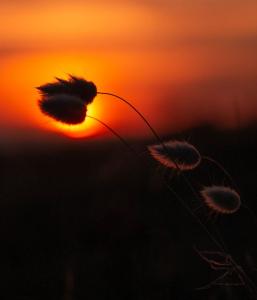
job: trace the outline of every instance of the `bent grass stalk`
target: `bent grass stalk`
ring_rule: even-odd
[[[114,130],[108,125],[102,121],[95,117],[90,115],[87,115],[86,117],[94,120],[101,124],[106,128],[115,136],[121,141],[121,143],[131,151],[134,153],[136,153],[136,152],[125,139]]]
[[[127,100],[115,94],[106,92],[97,92],[97,94],[108,95],[117,98],[125,103],[133,109],[142,119],[152,132],[155,137],[158,141],[158,142],[164,146],[163,143],[163,142],[155,130],[144,116],[138,109]]]
[[[223,247],[213,236],[209,231],[208,229],[195,214],[186,203],[173,189],[165,179],[165,183],[169,191],[180,201],[183,206],[188,212],[192,216],[194,217],[204,230],[209,236],[214,243],[215,243],[218,248],[224,252],[224,248]],[[108,125],[102,121],[93,116],[87,115],[87,117],[93,119],[98,122],[102,124],[105,127],[120,140],[122,144],[135,154],[136,152],[124,138],[122,137],[114,130]]]
[[[214,159],[210,157],[206,156],[201,156],[202,160],[204,160],[210,163],[211,163],[220,169],[226,176],[229,180],[232,185],[233,185],[235,189],[238,189],[236,184],[232,177],[226,169],[218,162]]]
[[[90,91],[90,99],[86,99],[85,104],[91,103],[93,99],[97,93],[95,85],[91,82],[88,82],[82,79],[77,78],[71,75],[69,81],[64,81],[57,78],[60,83],[49,84],[42,86],[38,88],[43,96],[49,96],[52,94],[60,94],[60,91],[64,91],[71,95],[75,93],[81,100],[84,98],[84,92],[89,93]],[[164,150],[168,153],[167,149],[165,145],[160,137],[155,130],[140,111],[133,105],[125,99],[119,96],[112,93],[102,92],[97,92],[100,94],[107,95],[115,97],[124,102],[134,110],[141,118],[149,128],[157,140],[162,146]],[[180,202],[194,218],[201,226],[210,238],[222,252],[226,253],[225,252],[223,247],[209,231],[208,229],[194,213],[186,203],[183,199],[182,199],[175,193],[176,197]],[[91,116],[87,116],[93,118],[100,123],[113,133],[123,144],[131,150],[132,149],[130,146],[119,134],[106,124],[100,120]],[[178,171],[179,170],[184,181],[194,195],[195,197],[199,199],[198,195],[188,179],[187,178],[182,171],[179,165],[175,161],[174,163]],[[256,291],[256,287],[237,263],[233,259],[236,269],[241,271],[244,278],[246,278],[251,286],[251,291]],[[169,189],[174,194],[173,190],[167,181],[166,183]],[[57,115],[52,114],[54,118]],[[62,119],[62,115],[58,118]],[[77,114],[75,120],[77,122]],[[256,298],[257,293],[254,293]],[[88,88],[85,90],[85,86]],[[81,96],[82,89],[83,91]]]
[[[220,242],[212,235],[206,226],[197,216],[180,196],[170,187],[169,183],[165,179],[165,183],[170,192],[172,192],[177,199],[188,212],[197,222],[213,242],[222,252],[226,252],[224,248]],[[164,143],[158,134],[141,112],[132,104],[127,100],[115,94],[107,92],[97,92],[97,94],[108,95],[116,98],[124,102],[136,112],[146,124],[153,134],[158,142],[162,145],[163,149],[167,152],[167,149]],[[232,264],[240,275],[241,275],[248,281],[249,285],[249,291],[252,296],[257,300],[257,288],[253,281],[252,281],[244,271],[235,261],[230,254]],[[184,181],[196,198],[196,199],[200,200],[200,198],[196,192],[192,185],[188,179],[184,174],[176,162],[175,161],[176,168],[179,170]],[[228,172],[218,163],[214,160],[208,157],[204,157],[205,160],[208,160],[217,165],[228,177],[232,179]]]
[[[167,148],[159,135],[142,113],[132,104],[127,100],[113,93],[105,92],[97,92],[97,94],[108,95],[116,98],[122,101],[132,108],[141,118],[145,123],[151,131],[153,135],[154,135],[156,139],[162,146],[164,150],[165,150],[167,154],[168,152]],[[183,173],[181,169],[175,161],[174,163],[175,165],[178,170],[179,170],[184,181],[196,198],[196,199],[200,200],[198,195],[194,189],[190,182],[187,178]]]
[[[209,230],[205,225],[196,215],[190,208],[186,203],[170,185],[167,181],[167,180],[164,179],[165,184],[167,188],[175,197],[182,205],[186,210],[197,222],[209,237],[212,241],[222,252],[222,253],[226,253],[226,255],[230,257],[230,262],[234,269],[237,273],[239,277],[244,277],[245,287],[247,287],[250,294],[256,298],[256,293],[257,293],[255,284],[254,283],[247,275],[242,268],[235,261],[230,254],[227,254],[224,246],[211,234]],[[93,116],[88,115],[86,116],[98,122],[104,126],[106,128],[120,140],[122,144],[135,154],[137,155],[137,152],[131,147],[129,143],[107,124]]]
[[[186,210],[198,223],[213,242],[219,249],[220,250],[224,253],[226,252],[225,249],[214,236],[213,236],[205,225],[190,208],[186,203],[178,194],[169,184],[164,178],[164,180],[165,184],[168,189],[182,205]],[[137,154],[135,150],[131,147],[129,143],[107,124],[95,117],[88,115],[86,116],[98,122],[104,126],[105,127],[120,140],[122,144],[135,154]],[[238,265],[233,261],[233,262],[238,269]],[[243,272],[244,273],[242,269],[241,272]],[[244,274],[246,278],[246,274]],[[248,280],[250,280],[249,277]]]
[[[141,112],[132,104],[127,100],[115,94],[107,92],[97,92],[97,94],[107,95],[112,96],[119,99],[131,107],[142,119],[149,128],[155,137],[156,139],[162,146],[165,151],[168,152],[167,148],[161,138],[155,130]],[[221,244],[211,235],[209,231],[206,227],[194,213],[186,203],[179,197],[180,198],[178,198],[183,205],[187,210],[198,222],[203,228],[220,250],[224,251],[224,250]],[[178,164],[174,161],[176,168],[180,171],[183,178],[186,183],[197,199],[199,199],[199,197],[189,181],[182,171]],[[171,189],[170,185],[168,189]],[[166,184],[168,184],[167,181]]]

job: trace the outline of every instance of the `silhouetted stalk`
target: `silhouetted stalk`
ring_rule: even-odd
[[[164,150],[165,150],[167,154],[168,152],[167,148],[159,135],[156,131],[151,125],[141,112],[133,105],[127,100],[115,94],[107,92],[97,92],[97,94],[107,95],[112,96],[122,101],[132,108],[141,118],[149,128],[155,137],[157,141],[161,144]],[[196,198],[196,199],[200,200],[199,196],[198,195],[190,182],[184,174],[183,172],[175,160],[174,163],[178,171],[180,172],[181,176],[186,184],[189,188]]]
[[[237,271],[237,272],[240,276],[244,277],[245,280],[247,280],[247,283],[246,283],[249,290],[249,292],[253,298],[251,299],[257,299],[257,288],[255,284],[250,278],[244,271],[242,267],[237,264],[231,256],[230,255],[230,260],[233,266]]]
[[[178,199],[186,210],[194,217],[204,230],[211,239],[216,245],[218,248],[224,252],[224,248],[222,246],[213,236],[209,231],[208,229],[194,213],[181,197],[172,189],[166,180],[165,179],[165,183],[170,192],[172,192],[174,196]],[[162,140],[142,114],[132,105],[129,102],[122,98],[113,94],[109,93],[98,93],[101,94],[105,94],[119,98],[133,108],[143,119],[152,131],[160,143],[163,145],[163,144]],[[134,152],[135,152],[133,148],[115,131],[110,127],[106,124],[100,120],[92,116],[87,115],[87,117],[95,120],[100,123],[104,126],[111,132],[127,147]],[[180,170],[179,166],[178,169]]]
[[[227,177],[230,181],[232,185],[233,185],[236,190],[237,188],[237,186],[233,179],[226,169],[218,162],[210,157],[206,156],[201,156],[202,159],[207,161],[217,166]]]
[[[142,113],[133,105],[127,100],[115,94],[107,92],[97,92],[97,94],[107,95],[112,96],[122,101],[132,108],[141,118],[149,128],[155,137],[156,139],[162,146],[166,152],[167,154],[168,152],[167,148],[159,135]],[[183,173],[183,172],[176,162],[174,162],[176,167],[180,172],[183,175],[181,175],[188,186],[193,193],[195,197],[199,198],[197,194],[191,184]]]
[[[78,115],[67,118],[66,111],[62,110],[60,114],[56,106],[52,106],[53,101],[59,101],[55,103],[60,103],[61,99],[50,98],[51,95],[56,97],[61,94],[69,94],[72,98],[68,98],[62,103],[72,105],[75,110],[80,112],[79,118],[80,116],[83,120],[87,110],[81,106],[91,103],[97,92],[96,87],[93,83],[70,75],[70,79],[66,81],[58,78],[56,83],[52,83],[44,85],[38,88],[42,94],[43,97],[46,96],[40,103],[41,110],[46,114],[58,120],[74,124],[81,120],[76,117]],[[184,207],[198,223],[201,227],[220,250],[227,255],[227,254],[223,246],[213,235],[206,226],[191,209],[189,205],[175,192],[165,178],[164,179],[168,188],[175,196]],[[117,98],[125,103],[135,111],[149,128],[158,142],[163,148],[166,153],[170,154],[165,144],[155,130],[141,112],[127,100],[115,94],[106,92],[98,92],[98,94],[107,95]],[[253,281],[247,276],[243,270],[234,260],[230,255],[232,263],[239,277],[243,276],[246,281],[245,286],[249,288],[249,292],[256,298],[256,287]],[[86,116],[100,123],[119,139],[126,147],[135,154],[136,152],[120,135],[104,122],[92,116]],[[201,200],[191,183],[183,172],[178,163],[174,161],[175,168],[181,173],[181,176],[184,181],[196,198]],[[232,182],[231,177],[221,165],[212,159],[205,157],[205,159],[210,161],[218,166],[229,177]],[[87,98],[81,97],[81,85],[84,87],[89,94]],[[78,101],[74,99],[74,95],[80,99]],[[49,104],[46,108],[43,104]],[[74,108],[74,103],[76,104]]]
[[[225,252],[225,250],[221,244],[219,242],[210,232],[206,226],[197,216],[186,203],[171,187],[167,181],[165,179],[165,182],[166,186],[171,193],[173,193],[173,194],[182,205],[187,211],[197,222],[202,228],[209,237],[219,249],[220,250],[223,252]]]
[[[127,100],[115,94],[107,92],[98,92],[98,94],[113,96],[113,97],[117,98],[125,103],[133,109],[141,118],[149,128],[155,137],[157,141],[161,144],[167,154],[168,152],[167,148],[159,135],[140,111],[133,105]],[[177,164],[175,160],[174,163],[176,167],[180,173],[183,179],[191,191],[198,200],[200,200],[198,195],[192,185],[182,171],[178,164]],[[185,208],[185,204],[187,206],[187,210],[190,211],[191,215],[193,214],[196,219],[197,217],[198,221],[198,222],[202,223],[199,219],[186,204],[181,198],[180,201],[182,200],[183,205]],[[222,247],[219,242],[218,245],[216,240],[215,243],[218,247],[224,251],[223,247]],[[203,229],[206,231],[207,227]],[[213,239],[212,235],[210,239]],[[210,235],[210,233],[207,234]]]
[[[168,188],[180,202],[183,206],[198,223],[206,233],[209,237],[222,252],[226,253],[225,249],[219,241],[213,236],[205,225],[190,208],[180,196],[171,188],[169,184],[165,181]],[[125,99],[115,94],[106,92],[98,92],[98,94],[107,95],[112,96],[122,101],[132,108],[141,118],[149,128],[155,137],[157,141],[161,144],[165,151],[168,153],[167,149],[164,143],[158,134],[148,121],[140,111],[133,105]],[[245,279],[247,279],[251,288],[251,294],[256,298],[257,293],[256,292],[256,286],[250,278],[246,274],[236,263],[231,256],[231,261],[239,273],[243,275]],[[182,177],[186,184],[197,199],[200,200],[199,196],[196,192],[192,185],[185,175],[176,162],[174,162],[176,167],[180,172]],[[228,177],[228,178],[232,179],[228,173],[220,164],[208,157],[204,157],[204,159],[208,160],[217,165]]]
[[[224,252],[224,248],[223,247],[213,236],[208,229],[194,213],[181,197],[172,189],[166,180],[165,179],[165,183],[170,192],[172,192],[176,198],[180,201],[184,208],[188,211],[201,226],[207,234],[216,245],[218,248]],[[145,122],[151,130],[153,134],[154,134],[156,138],[164,147],[167,150],[163,142],[159,136],[149,123],[141,113],[131,104],[126,100],[114,94],[108,93],[102,93],[98,92],[98,94],[103,94],[113,96],[120,99],[129,105],[132,109],[136,111],[139,115]],[[94,117],[90,116],[87,115],[87,117],[94,119],[99,122],[112,132],[115,136],[119,138],[121,142],[131,150],[135,152],[133,148],[118,134],[111,128],[106,124],[98,119]],[[184,175],[184,179],[186,182],[190,187],[191,191],[193,191],[196,196],[196,193],[192,186]],[[175,162],[176,166],[181,173],[182,174],[183,174],[179,167]]]
[[[155,130],[144,116],[137,108],[128,101],[125,99],[115,94],[106,92],[98,92],[98,94],[107,95],[115,97],[119,99],[125,103],[133,109],[142,119],[149,128],[155,137],[158,141],[159,143],[163,145],[163,143],[161,139]]]
[[[255,284],[251,279],[245,272],[241,266],[237,264],[232,255],[227,253],[226,246],[224,242],[222,240],[222,244],[216,239],[206,226],[191,209],[181,197],[174,191],[166,180],[164,180],[166,185],[168,189],[177,199],[184,208],[193,218],[200,226],[204,231],[207,235],[217,247],[219,250],[229,256],[231,263],[235,270],[239,277],[240,276],[241,276],[245,279],[244,282],[246,286],[246,288],[251,296],[252,299],[257,299],[257,288]],[[245,282],[246,279],[247,282]]]
[[[106,128],[121,141],[123,145],[129,149],[131,151],[135,153],[135,151],[126,140],[122,137],[115,131],[109,126],[107,124],[100,120],[95,117],[88,115],[86,117],[94,120],[100,123],[101,124]]]
[[[221,251],[225,252],[223,247],[213,236],[209,231],[208,229],[201,221],[196,215],[190,208],[182,198],[174,191],[166,180],[165,179],[165,183],[169,191],[172,192],[175,197],[180,201],[182,205],[190,214],[201,226],[207,234],[216,245]],[[88,115],[86,116],[100,123],[105,127],[121,141],[127,148],[135,154],[136,153],[135,151],[126,140],[122,137],[115,131],[112,128],[102,121],[92,116]]]
[[[173,189],[165,179],[164,180],[166,185],[168,189],[175,197],[186,210],[200,226],[204,231],[207,235],[217,247],[220,250],[224,253],[228,253],[227,252],[225,248],[225,243],[224,245],[219,242],[211,233],[207,227],[197,216],[186,203]],[[244,271],[235,261],[230,254],[229,256],[232,264],[238,274],[243,277],[248,282],[247,284],[249,292],[256,300],[256,293],[257,295],[256,287],[254,283],[248,276]],[[92,116],[87,115],[87,117],[92,119],[98,122],[108,129],[111,133],[115,135],[122,143],[125,146],[131,151],[135,154],[137,155],[137,152],[132,148],[128,142],[109,126],[107,124],[100,120]],[[189,185],[191,187],[192,187],[190,183],[188,181],[186,177],[184,177],[184,178]],[[193,192],[195,193],[194,189]]]

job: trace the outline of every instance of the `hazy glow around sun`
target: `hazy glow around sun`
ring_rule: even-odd
[[[75,138],[85,137],[95,135],[100,133],[103,126],[88,117],[82,124],[72,126],[63,124],[43,115],[38,106],[38,102],[40,95],[36,89],[36,87],[45,83],[54,81],[56,77],[67,78],[68,74],[72,74],[83,77],[94,82],[105,85],[105,78],[102,73],[107,67],[103,65],[99,57],[95,58],[91,55],[75,54],[42,54],[38,53],[33,55],[18,55],[14,57],[7,58],[3,67],[4,74],[3,83],[0,89],[2,96],[1,106],[2,108],[1,120],[13,125],[14,126],[19,126],[24,124],[28,127],[35,128],[40,128],[44,130],[56,132]],[[100,97],[96,97],[93,103],[88,106],[88,114],[101,119],[102,106],[99,100]]]

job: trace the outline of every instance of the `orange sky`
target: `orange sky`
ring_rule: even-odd
[[[69,72],[95,82],[99,90],[117,93],[131,100],[149,119],[162,134],[189,127],[196,124],[207,123],[225,127],[233,126],[235,122],[235,107],[240,108],[241,124],[257,120],[256,82],[257,76],[256,52],[257,48],[257,2],[252,0],[239,1],[235,0],[194,0],[194,6],[191,0],[155,1],[114,1],[59,1],[1,1],[0,5],[1,26],[0,31],[0,64],[2,79],[0,87],[1,104],[0,119],[0,138],[5,139],[12,134],[12,138],[19,134],[20,138],[32,131],[42,135],[52,132],[74,136],[93,136],[103,133],[103,128],[92,120],[88,120],[81,126],[73,128],[64,127],[43,116],[39,111],[37,105],[38,95],[34,87],[53,80],[55,76],[66,77]],[[131,135],[145,135],[147,130],[140,120],[123,104],[108,97],[98,96],[89,108],[90,114],[96,116],[124,134]]]

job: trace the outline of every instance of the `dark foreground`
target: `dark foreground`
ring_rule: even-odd
[[[138,151],[142,153],[141,160],[133,156],[117,142],[100,142],[70,141],[59,146],[34,145],[25,150],[14,152],[0,152],[1,195],[0,210],[0,270],[1,278],[0,285],[1,299],[30,300],[45,299],[52,300],[107,299],[160,300],[173,299],[177,300],[204,299],[249,299],[245,287],[215,286],[206,290],[196,290],[221,275],[223,271],[215,271],[197,255],[193,247],[203,250],[217,250],[211,241],[175,198],[167,189],[160,175],[164,170],[157,170],[157,163],[145,154],[144,143],[133,142]],[[252,128],[236,134],[229,132],[223,133],[204,128],[182,135],[183,139],[190,135],[190,142],[197,146],[200,152],[213,157],[224,165],[237,183],[244,203],[257,214],[257,129]],[[256,236],[257,222],[245,208],[230,216],[211,216],[203,206],[195,212],[216,236],[218,230],[229,250],[257,284],[257,243]],[[229,183],[224,174],[211,165],[204,164],[196,171],[187,174],[197,191],[204,185]],[[181,178],[172,178],[172,185],[190,207],[197,209],[201,204],[186,187]]]

